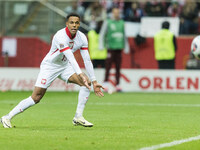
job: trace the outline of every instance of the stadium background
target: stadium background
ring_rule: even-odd
[[[127,54],[123,54],[123,60],[121,76],[121,83],[124,92],[111,94],[105,93],[104,97],[100,99],[91,91],[90,99],[84,112],[84,116],[95,125],[93,128],[74,127],[71,122],[76,108],[78,92],[71,92],[79,89],[72,84],[68,85],[60,80],[55,81],[40,103],[12,120],[12,124],[14,128],[7,130],[0,126],[0,150],[7,150],[95,150],[155,150],[159,149],[172,150],[200,150],[200,116],[199,118],[200,111],[199,94],[200,88],[198,60],[190,59],[190,45],[193,37],[199,34],[198,30],[196,34],[192,33],[184,35],[180,34],[177,35],[178,47],[176,62],[176,70],[158,70],[154,57],[153,42],[152,36],[145,37],[147,41],[141,45],[137,45],[135,40],[137,36],[130,36],[129,41],[131,49],[131,53]],[[51,39],[54,33],[64,26],[65,7],[71,5],[74,0],[48,0],[44,1],[20,0],[0,0],[0,117],[6,114],[23,99],[30,96],[39,70],[39,66],[42,59],[49,50]],[[16,56],[8,57],[3,52],[3,41],[7,40],[7,48],[16,44]],[[103,83],[104,69],[95,69],[95,73],[99,81]],[[112,69],[110,76],[110,86],[113,87],[115,73]],[[125,0],[124,8],[130,6],[131,0]],[[161,3],[166,6],[172,2],[171,0],[166,0]],[[92,2],[95,0],[80,0],[80,2]],[[166,19],[166,11],[164,16],[159,16],[161,20]],[[145,4],[147,0],[138,0],[141,4]],[[193,70],[187,68],[188,62]],[[80,54],[76,53],[76,58],[80,58]],[[181,3],[187,0],[176,0]],[[102,0],[103,5],[108,0]],[[132,28],[138,30],[137,25]],[[81,27],[88,28],[87,24]],[[122,8],[124,3],[119,3]],[[147,26],[142,29],[147,29]]]

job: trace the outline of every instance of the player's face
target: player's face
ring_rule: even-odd
[[[66,25],[68,28],[72,36],[75,35],[80,25],[80,19],[79,18],[75,16],[71,16],[66,23]]]

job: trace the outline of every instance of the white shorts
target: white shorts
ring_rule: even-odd
[[[35,86],[43,88],[48,88],[51,84],[57,77],[66,82],[67,83],[69,78],[75,73],[73,68],[69,62],[66,66],[62,67],[58,67],[53,65],[45,64],[42,63],[40,67],[40,71],[36,82]]]

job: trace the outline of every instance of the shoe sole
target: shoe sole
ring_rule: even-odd
[[[85,125],[80,123],[73,120],[72,122],[74,126],[78,126],[89,127],[93,127],[93,125]]]

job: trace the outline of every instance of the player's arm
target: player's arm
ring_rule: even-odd
[[[80,51],[82,57],[84,62],[84,65],[91,81],[96,81],[96,77],[95,77],[93,65],[90,58],[89,54],[88,49],[87,47],[82,47]]]
[[[81,74],[82,72],[74,56],[74,55],[71,50],[70,47],[66,47],[66,48],[60,50],[60,52],[62,52],[71,64],[73,68],[77,75]]]
[[[72,52],[70,48],[68,47],[64,48],[66,49],[59,50],[63,52],[63,53],[66,57],[72,66],[77,75],[79,76],[85,85],[88,89],[91,89],[87,81],[87,80],[81,70]]]
[[[90,79],[92,82],[94,91],[96,95],[100,97],[104,96],[103,91],[102,93],[101,88],[104,89],[104,87],[98,83],[97,84],[96,78],[94,72],[93,65],[91,61],[87,47],[82,47],[80,51],[81,53],[82,59],[83,57],[84,65],[85,67]]]

